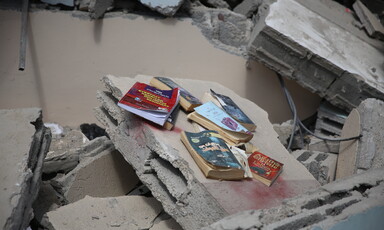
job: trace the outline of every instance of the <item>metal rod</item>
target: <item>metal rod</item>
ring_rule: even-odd
[[[19,60],[19,70],[22,71],[25,69],[25,59],[26,55],[27,35],[27,28],[28,12],[29,0],[23,0],[22,5],[22,11],[21,30],[20,41]]]

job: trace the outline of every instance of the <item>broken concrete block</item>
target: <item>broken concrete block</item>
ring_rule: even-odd
[[[324,135],[328,136],[331,135],[337,135],[337,136],[341,135],[341,131],[345,121],[348,115],[348,113],[341,109],[336,107],[326,101],[321,103],[318,109],[317,114],[317,118],[315,130],[315,134]]]
[[[51,229],[91,229],[95,230],[116,229],[149,229],[151,228],[156,217],[161,212],[162,208],[160,203],[156,199],[139,196],[123,196],[111,198],[95,198],[88,196],[74,203],[61,207],[54,211],[47,213],[48,218],[51,225]]]
[[[293,120],[289,120],[289,121],[284,122],[280,124],[273,124],[273,127],[276,132],[281,143],[285,146],[289,145],[288,144],[289,139],[292,133],[293,125]]]
[[[259,19],[253,29],[248,48],[249,56],[261,62],[286,77],[294,80],[309,90],[318,94],[334,105],[349,111],[357,106],[366,98],[378,98],[384,99],[384,82],[379,76],[384,76],[384,71],[381,66],[384,61],[384,56],[381,51],[343,28],[335,24],[319,14],[303,6],[299,2],[291,0],[278,0],[269,6],[268,10],[263,11],[257,15]],[[348,40],[348,47],[344,42]],[[359,55],[359,59],[354,58]]]
[[[166,16],[173,16],[178,10],[181,6],[183,4],[184,0],[139,0],[142,4],[157,12]]]
[[[79,164],[71,171],[65,175],[55,180],[55,187],[60,187],[61,192],[68,202],[72,203],[83,198],[87,195],[95,197],[122,196],[126,194],[135,187],[139,180],[131,166],[127,163],[119,152],[115,150],[113,146],[110,147],[95,155],[82,158]]]
[[[292,155],[308,169],[308,170],[319,182],[322,185],[326,184],[335,180],[336,169],[337,159],[337,154],[320,152],[316,151],[302,150],[297,150],[293,152],[292,151]]]
[[[322,140],[318,138],[314,137],[311,137],[310,139],[310,143],[308,144],[306,149],[312,151],[316,151],[330,153],[339,153],[340,142],[334,141],[330,141]]]
[[[384,129],[384,102],[376,99],[367,99],[361,103],[357,109],[351,112],[343,129],[343,136],[348,137],[361,134],[362,136],[360,140],[356,140],[340,143],[340,154],[338,166],[337,178],[342,178],[357,173],[375,168],[379,168],[384,166],[384,146],[383,141],[384,135],[382,130]]]
[[[113,7],[114,0],[92,0],[90,4],[88,9],[90,13],[91,18],[96,19],[98,19],[104,16],[104,15],[107,11],[108,10],[112,9]]]
[[[32,204],[38,194],[40,186],[41,180],[43,160],[49,148],[51,138],[51,134],[49,129],[43,126],[41,109],[35,108],[29,109],[0,110],[0,152],[0,173],[1,177],[0,190],[0,225],[2,229],[26,229],[29,225],[29,223],[33,216]]]
[[[358,17],[362,23],[367,32],[370,36],[382,39],[384,39],[384,27],[379,20],[362,2],[358,0],[353,4],[353,8],[355,11]]]
[[[246,56],[246,47],[248,43],[250,36],[251,29],[253,25],[251,21],[244,16],[233,12],[227,9],[219,9],[207,8],[203,6],[191,8],[191,16],[195,24],[201,29],[204,36],[213,44],[218,48],[222,49],[231,53],[238,55]]]
[[[62,140],[59,138],[55,143],[52,150],[47,155],[44,161],[43,173],[47,174],[54,173],[66,173],[75,168],[83,157],[94,156],[113,145],[107,137],[103,137],[97,138],[91,141],[85,141],[86,144],[79,147],[78,146],[83,139],[78,132],[75,132],[73,137],[71,134],[68,138],[79,138],[72,145],[72,141],[65,138]]]
[[[254,13],[256,13],[259,7],[264,1],[262,0],[245,0],[243,1],[233,9],[234,12],[246,16],[247,18],[251,18]]]
[[[256,146],[264,153],[284,163],[284,171],[270,188],[255,180],[233,181],[220,181],[205,178],[185,147],[180,140],[180,134],[181,130],[194,132],[194,126],[187,118],[185,113],[181,112],[172,131],[165,130],[160,127],[133,114],[120,109],[116,104],[123,95],[136,81],[149,82],[152,77],[141,75],[134,78],[117,77],[109,75],[101,79],[110,93],[98,97],[102,106],[95,109],[96,117],[105,127],[114,144],[124,157],[134,168],[139,178],[151,191],[154,197],[161,202],[166,212],[170,215],[185,229],[199,229],[212,223],[230,214],[247,209],[254,209],[278,205],[284,198],[293,196],[318,186],[319,184],[303,165],[302,165],[281,145],[265,111],[250,101],[240,97],[230,90],[216,83],[204,81],[181,79],[172,79],[177,83],[198,97],[211,89],[229,96],[237,103],[241,104],[245,111],[258,126],[251,143]],[[258,197],[254,194],[263,194]]]
[[[238,229],[259,229],[263,230],[270,229],[355,229],[364,229],[368,226],[370,222],[383,224],[382,215],[384,211],[384,185],[382,181],[382,176],[384,172],[384,168],[380,168],[343,180],[335,181],[323,186],[318,189],[284,201],[283,205],[268,209],[244,211],[225,218],[203,229],[205,230]],[[351,227],[352,222],[356,224]]]

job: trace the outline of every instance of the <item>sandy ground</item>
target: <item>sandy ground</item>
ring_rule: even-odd
[[[168,19],[164,20],[140,17],[115,17],[94,21],[73,17],[71,12],[60,12],[38,11],[29,14],[28,46],[25,71],[18,71],[20,28],[20,12],[8,10],[0,10],[0,100],[0,108],[42,107],[45,122],[56,122],[62,125],[76,126],[82,123],[96,122],[92,110],[98,103],[95,96],[98,89],[102,89],[99,79],[105,74],[111,74],[119,76],[133,76],[141,74],[216,81],[233,90],[240,95],[253,101],[268,112],[272,122],[281,122],[290,118],[290,113],[277,79],[274,73],[257,62],[250,62],[250,68],[246,69],[246,60],[216,48],[202,35],[199,29],[188,19]],[[288,86],[292,93],[302,118],[312,115],[318,106],[320,98],[300,87],[294,82],[287,82]]]

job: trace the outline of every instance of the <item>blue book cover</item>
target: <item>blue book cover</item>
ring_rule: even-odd
[[[249,131],[243,126],[238,122],[235,120],[224,111],[222,110],[212,102],[208,102],[194,109],[200,115],[204,117],[220,127],[227,130],[238,132],[242,132],[249,133]]]
[[[197,133],[184,132],[188,141],[194,150],[205,160],[213,165],[223,167],[227,167],[241,169],[243,168],[226,144],[224,140],[220,138],[220,135],[215,131],[207,130],[209,131],[204,131]]]

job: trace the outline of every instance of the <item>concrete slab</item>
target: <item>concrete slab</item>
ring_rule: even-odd
[[[43,126],[41,109],[35,108],[29,109],[0,110],[0,173],[1,177],[0,190],[0,227],[3,229],[26,229],[29,225],[29,223],[33,216],[32,203],[36,198],[40,187],[43,161],[46,154],[49,148],[51,138],[51,134],[49,129]]]
[[[125,195],[135,187],[139,181],[132,167],[126,162],[122,156],[113,146],[108,146],[110,147],[97,153],[98,154],[87,157],[83,157],[78,165],[73,170],[61,177],[55,180],[56,187],[60,185],[61,192],[66,199],[70,203],[74,202],[83,198],[87,195],[95,197],[112,197]]]
[[[358,0],[353,5],[353,9],[355,10],[356,14],[362,23],[365,29],[370,36],[377,38],[384,39],[384,27],[381,23],[379,19],[375,17],[375,16],[362,2]]]
[[[316,151],[302,150],[297,150],[293,152],[292,151],[292,155],[308,169],[309,171],[319,182],[322,185],[329,183],[335,180],[336,169],[337,159],[338,158],[337,154],[320,152]]]
[[[244,211],[225,218],[203,229],[205,230],[224,229],[307,229],[356,229],[371,228],[368,226],[376,226],[382,222],[382,216],[384,204],[384,198],[382,176],[384,172],[384,168],[380,168],[356,175],[345,180],[339,180],[328,184],[318,189],[284,201],[283,205],[269,209]],[[375,212],[368,212],[373,209]]]
[[[123,196],[111,198],[94,198],[87,195],[85,198],[74,203],[61,207],[54,211],[47,213],[51,225],[51,229],[92,229],[96,230],[115,229],[150,229],[156,216],[162,211],[161,204],[153,198],[149,198],[141,196]]]
[[[319,184],[305,168],[293,158],[279,141],[266,112],[252,102],[238,96],[231,90],[213,82],[181,79],[172,79],[194,95],[201,96],[211,88],[218,92],[229,96],[241,106],[258,127],[251,142],[263,152],[285,164],[283,173],[279,177],[272,187],[267,187],[257,181],[219,181],[205,178],[180,140],[180,134],[181,130],[194,131],[192,123],[187,120],[185,112],[180,112],[175,127],[172,131],[165,130],[137,116],[122,110],[115,104],[136,81],[147,82],[153,77],[141,75],[134,78],[117,77],[109,75],[101,79],[110,93],[107,101],[100,96],[102,107],[95,109],[96,117],[106,126],[106,130],[117,148],[134,168],[139,178],[151,191],[154,197],[162,203],[165,211],[169,214],[185,229],[198,229],[220,219],[229,214],[235,213],[242,210],[264,208],[279,205],[284,198],[291,197],[318,186]]]
[[[248,52],[249,56],[261,62],[286,77],[295,80],[304,87],[320,95],[336,106],[349,111],[359,105],[364,99],[372,97],[384,99],[384,70],[382,66],[384,56],[381,51],[343,28],[335,24],[319,14],[310,10],[294,0],[279,0],[269,6],[269,9],[258,15],[259,19],[253,29],[250,41],[248,45]]]

